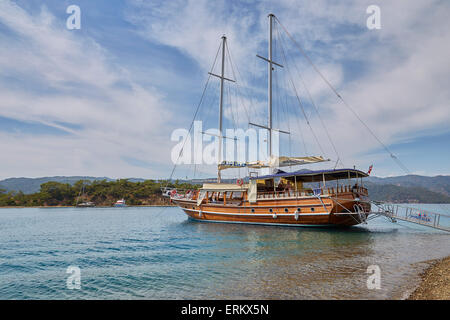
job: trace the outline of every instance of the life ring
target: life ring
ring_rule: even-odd
[[[237,179],[237,185],[242,186],[244,183],[243,179]]]

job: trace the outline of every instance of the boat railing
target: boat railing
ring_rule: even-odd
[[[350,192],[356,193],[362,195],[368,196],[368,192],[367,188],[358,186],[358,187],[347,185],[343,185],[335,187],[327,188],[328,194],[334,194],[332,195],[346,193],[352,193]]]
[[[173,194],[169,194],[170,197],[174,199],[192,200],[196,200],[197,199],[198,191],[197,189],[177,189],[173,188],[174,192]]]
[[[368,192],[366,188],[362,187],[352,187],[349,185],[342,185],[335,187],[327,188],[305,189],[297,191],[293,190],[277,191],[262,192],[258,192],[257,197],[259,199],[271,199],[284,198],[299,197],[323,195],[334,195],[354,192],[358,194],[367,196]]]
[[[336,195],[353,192],[358,194],[367,196],[368,192],[365,187],[345,185],[340,185],[340,186],[328,188],[320,188],[296,190],[275,191],[261,192],[259,191],[257,194],[257,199],[274,199],[298,197],[303,197],[323,195]],[[175,197],[173,198],[182,199],[195,200],[197,197],[197,190],[184,190],[178,189]],[[223,201],[223,196],[218,199]]]
[[[257,198],[262,199],[272,199],[283,198],[300,197],[311,196],[315,195],[314,191],[311,189],[307,189],[300,191],[288,190],[284,191],[264,192],[259,192],[258,191]],[[327,190],[320,189],[320,193],[318,192],[317,191],[316,195],[322,194],[320,195],[328,195]]]

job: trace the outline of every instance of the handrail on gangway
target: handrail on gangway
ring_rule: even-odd
[[[385,203],[378,201],[371,201],[371,203],[378,207],[378,212],[373,212],[374,214],[388,217],[391,221],[400,220],[418,224],[429,227],[445,231],[450,232],[450,226],[445,226],[441,224],[441,216],[447,218],[450,222],[450,215],[439,213],[429,211],[416,208],[409,207],[396,204],[391,204]]]

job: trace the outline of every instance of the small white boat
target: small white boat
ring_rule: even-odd
[[[114,207],[125,207],[127,206],[125,201],[126,200],[122,199],[117,201],[116,202],[114,205]]]
[[[91,207],[95,207],[96,206],[94,202],[88,201],[78,202],[84,198],[86,198],[85,195],[85,187],[83,182],[82,187],[76,201],[76,207],[83,208]]]
[[[96,206],[95,203],[91,202],[84,202],[80,203],[78,203],[77,202],[76,207],[84,208],[89,207],[94,207]]]

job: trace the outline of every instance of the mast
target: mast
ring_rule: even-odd
[[[273,26],[273,18],[275,18],[274,14],[268,14],[269,22],[268,57],[266,58],[261,56],[257,54],[256,56],[261,59],[268,63],[268,121],[267,126],[253,123],[249,121],[249,124],[255,126],[269,130],[268,131],[268,156],[270,160],[273,156],[272,135],[272,131],[274,130],[278,132],[289,134],[289,132],[278,129],[273,129],[272,116],[272,73],[274,69],[274,65],[283,68],[282,65],[272,60],[273,56],[272,50]]]
[[[221,76],[210,72],[207,73],[218,78],[220,78],[221,82],[220,87],[220,92],[219,115],[219,139],[218,162],[218,176],[217,180],[219,184],[221,181],[221,175],[220,171],[219,166],[222,161],[222,150],[223,132],[223,105],[224,83],[225,80],[235,82],[235,80],[231,79],[225,77],[224,72],[225,74],[225,59],[226,41],[227,39],[225,35],[222,38],[222,57],[221,72]]]
[[[223,96],[224,82],[225,60],[225,55],[226,35],[222,36],[222,59],[220,83],[220,93],[219,114],[219,141],[218,160],[218,164],[220,165],[222,157],[222,144],[223,136],[222,132],[223,126]],[[221,173],[219,169],[218,170],[218,176],[217,180],[219,184],[221,181]]]
[[[268,129],[268,149],[269,160],[272,156],[272,73],[273,69],[272,62],[272,32],[273,20],[274,14],[269,14],[269,30],[268,53]]]

